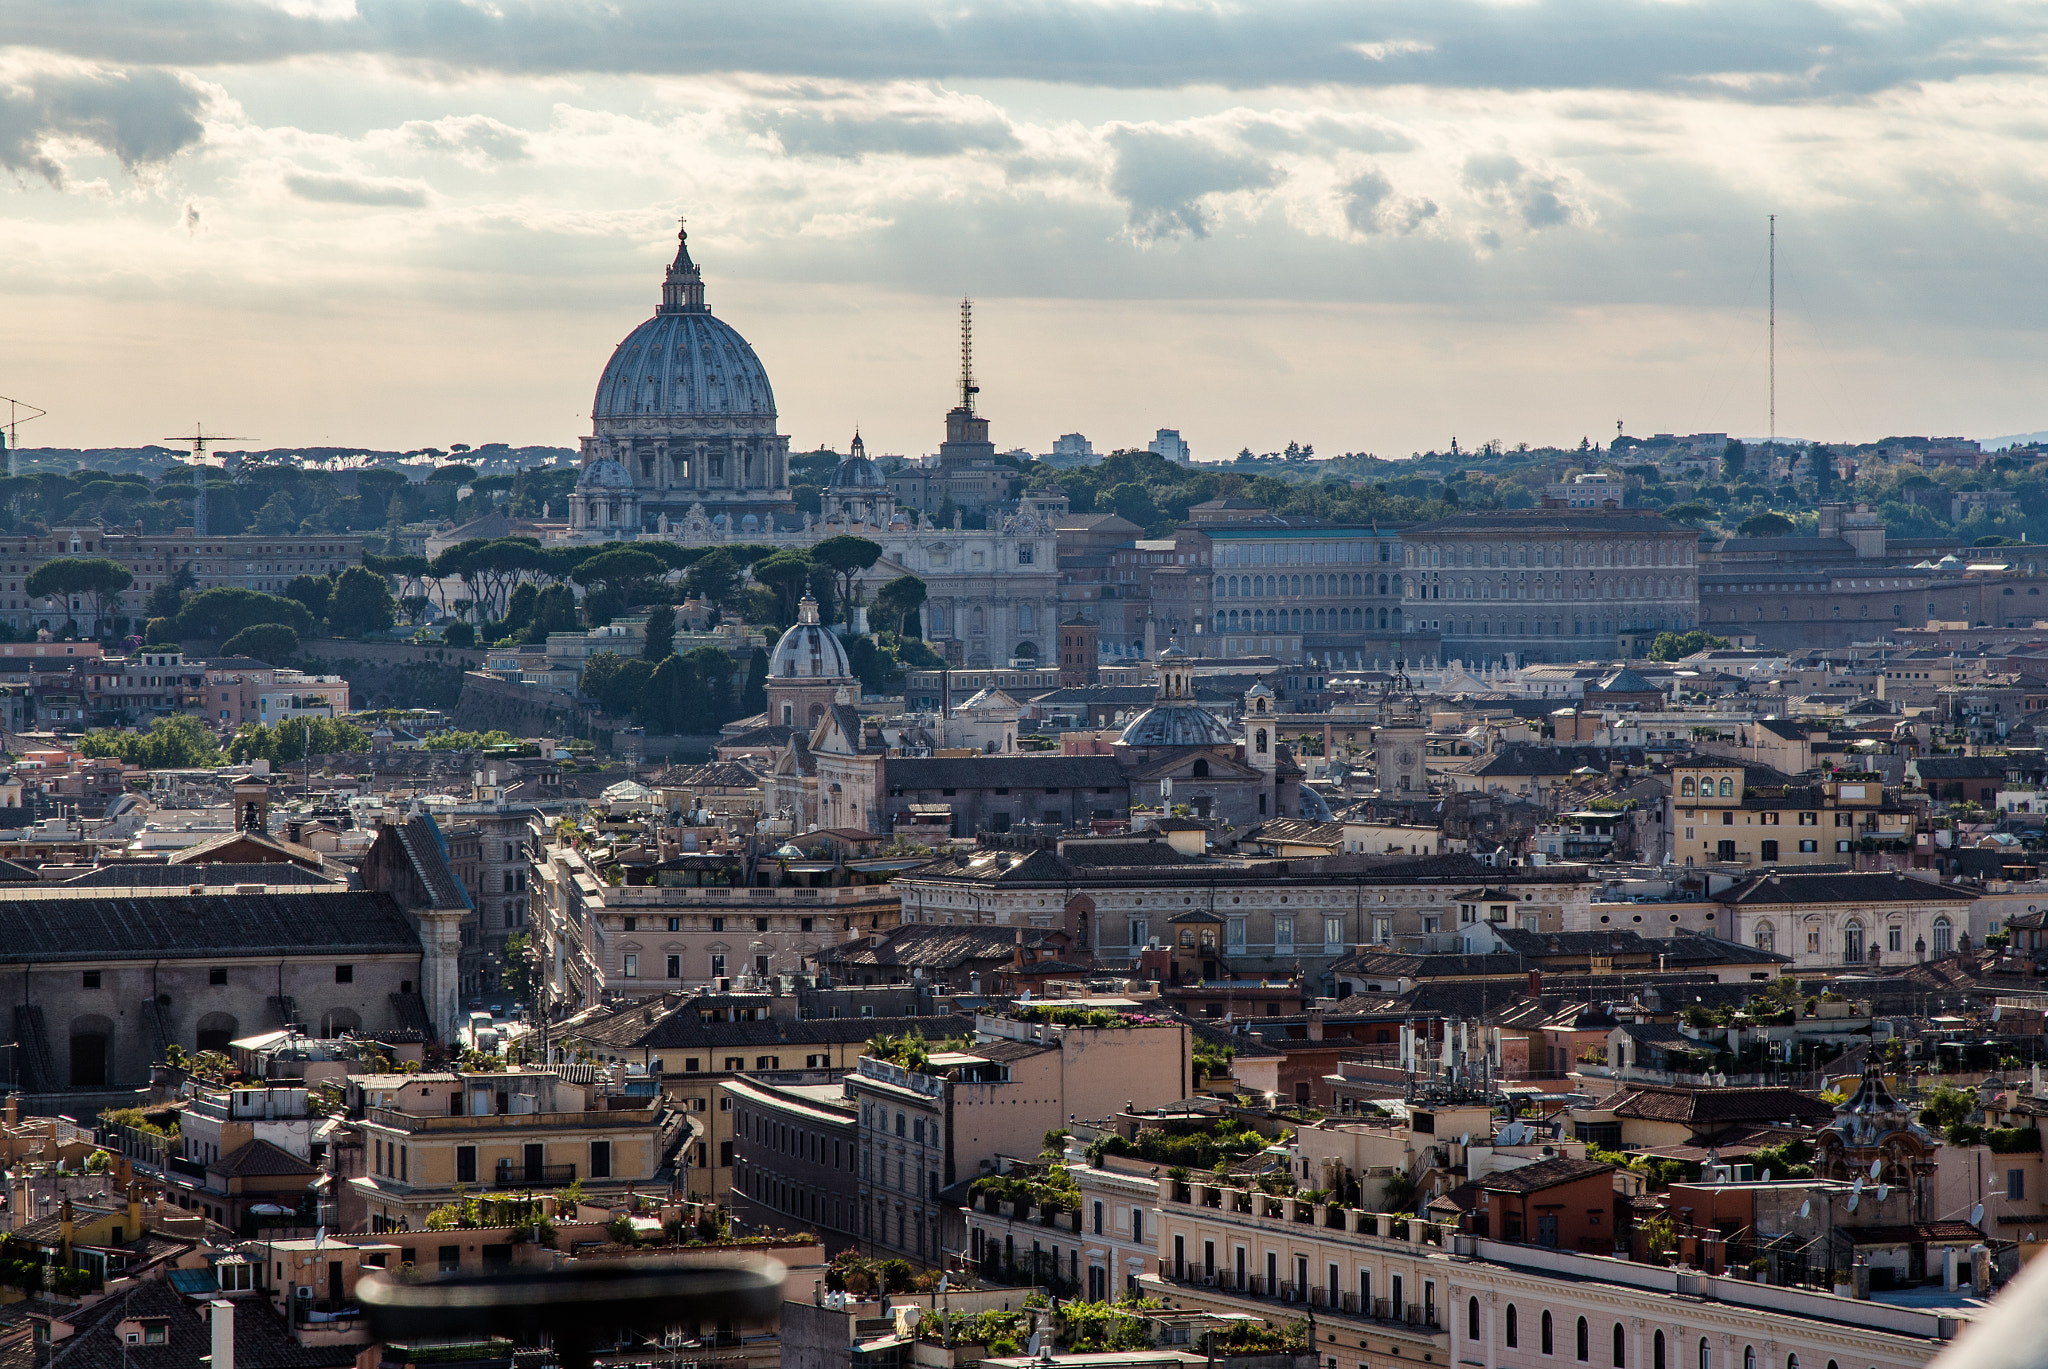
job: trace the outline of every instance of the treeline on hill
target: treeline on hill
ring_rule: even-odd
[[[87,732],[79,741],[80,752],[87,757],[112,757],[150,769],[203,769],[263,758],[281,767],[314,756],[367,751],[370,741],[366,730],[349,721],[311,718],[268,725],[241,724],[223,749],[203,720],[183,715],[154,719],[146,732],[106,729]]]
[[[579,471],[572,466],[479,476],[473,466],[456,463],[437,468],[424,482],[411,482],[403,471],[386,467],[337,472],[283,463],[246,462],[233,477],[218,467],[172,464],[154,481],[143,475],[81,469],[68,473],[44,472],[0,478],[0,530],[37,535],[64,524],[96,521],[160,535],[193,523],[193,499],[203,482],[207,495],[207,522],[210,533],[310,534],[349,533],[363,535],[370,550],[391,550],[390,539],[403,524],[448,518],[461,523],[500,506],[515,516],[540,517],[545,509],[562,514]]]

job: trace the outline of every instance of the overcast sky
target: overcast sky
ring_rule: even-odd
[[[1459,441],[1558,442],[1665,431],[1766,432],[1766,216],[1778,217],[1778,432],[1843,441],[1905,433],[1991,435],[2047,428],[2048,8],[2024,4],[1470,0],[1048,0],[726,0],[0,0],[0,390],[53,411],[20,433],[24,445],[131,445],[204,423],[255,444],[574,443],[608,350],[650,311],[683,213],[712,303],[763,355],[792,442],[842,446],[859,423],[872,451],[934,451],[957,371],[957,298],[974,295],[981,403],[999,446],[1038,450],[1076,429],[1105,451],[1177,426],[1203,459],[1287,443],[1395,456]]]

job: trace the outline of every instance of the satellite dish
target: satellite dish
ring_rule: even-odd
[[[1847,1212],[1854,1213],[1857,1209],[1860,1202],[1860,1193],[1852,1193],[1846,1204]]]
[[[1768,1167],[1761,1171],[1759,1182],[1765,1183],[1769,1183],[1771,1178],[1771,1172]]]
[[[1811,1201],[1808,1199],[1802,1203],[1799,1214],[1802,1219],[1810,1217],[1811,1213]]]
[[[1995,1005],[1992,1014],[1992,1021],[1997,1022],[2001,1020],[2002,1014],[2002,1005]]]
[[[1852,1196],[1860,1194],[1865,1185],[1865,1180],[1863,1175],[1859,1174],[1855,1178],[1852,1187]]]
[[[1458,1143],[1462,1146],[1468,1146],[1470,1143],[1470,1132],[1461,1133]]]
[[[1881,1204],[1889,1200],[1890,1189],[1890,1185],[1881,1185],[1876,1189],[1877,1197],[1877,1201]]]
[[[1984,1205],[1980,1202],[1971,1207],[1970,1222],[1973,1225],[1981,1225],[1984,1213]]]
[[[1870,1165],[1868,1173],[1870,1178],[1874,1180],[1881,1176],[1882,1168],[1882,1163],[1881,1159],[1873,1159]]]

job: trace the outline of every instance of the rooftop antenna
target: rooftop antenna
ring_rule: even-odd
[[[18,423],[24,421],[30,421],[46,415],[48,411],[32,404],[9,397],[0,396],[9,407],[9,416],[5,426],[4,444],[7,454],[7,476],[15,476],[15,453],[18,448]],[[23,409],[33,410],[24,417],[20,414]]]
[[[979,391],[979,387],[974,383],[972,373],[972,298],[963,297],[960,308],[961,326],[961,407],[971,415],[974,408],[974,397]]]
[[[1775,213],[1769,216],[1769,310],[1768,333],[1769,374],[1769,444],[1775,449]]]
[[[189,435],[180,435],[159,439],[159,441],[190,444],[195,459],[194,464],[200,464],[199,460],[204,454],[209,444],[216,444],[221,441],[245,441],[253,439],[216,434],[205,434],[202,424],[195,422],[194,432]]]

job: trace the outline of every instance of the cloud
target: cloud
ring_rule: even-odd
[[[427,187],[416,181],[297,171],[287,174],[283,182],[294,195],[312,202],[378,207],[422,208],[429,202]]]
[[[448,116],[434,121],[410,121],[400,126],[400,135],[410,145],[424,151],[451,153],[474,165],[523,161],[529,158],[529,139],[523,131],[485,115]]]
[[[197,205],[189,201],[184,205],[181,218],[183,226],[189,236],[196,236],[200,230],[202,218],[202,213]]]
[[[1226,146],[1207,133],[1122,125],[1111,128],[1105,140],[1114,154],[1108,182],[1111,193],[1126,206],[1128,230],[1141,242],[1176,237],[1206,238],[1212,223],[1212,209],[1202,202],[1214,195],[1271,187],[1278,177],[1274,167],[1265,160]]]
[[[60,189],[66,184],[66,169],[60,155],[64,143],[81,144],[117,157],[129,171],[165,162],[203,139],[204,93],[174,73],[145,69],[35,74],[11,89],[0,88],[0,166],[16,172],[33,172]]]
[[[1528,170],[1516,157],[1502,152],[1470,155],[1463,168],[1463,181],[1486,201],[1511,208],[1531,231],[1572,223],[1582,212],[1568,197],[1568,185],[1562,177]]]
[[[813,109],[777,109],[749,112],[744,122],[751,131],[773,137],[785,153],[796,156],[820,156],[851,160],[870,154],[897,155],[925,158],[951,156],[974,151],[1010,151],[1019,145],[1008,123],[994,118],[965,122],[928,114],[865,114]]]
[[[1369,234],[1389,231],[1401,234],[1411,233],[1439,214],[1435,201],[1425,198],[1406,198],[1396,195],[1388,177],[1376,167],[1370,167],[1347,182],[1342,188],[1342,208],[1346,222],[1356,233]]]
[[[746,72],[870,82],[883,79],[1028,80],[1112,88],[1279,87],[1709,90],[1724,99],[1772,101],[1858,95],[1980,73],[2040,73],[2048,48],[2048,10],[2016,0],[1871,6],[1819,0],[1732,0],[1716,5],[1672,5],[1659,0],[1401,0],[1364,7],[1351,0],[1309,0],[1289,6],[1163,5],[1137,0],[988,0],[969,6],[932,6],[920,0],[765,0],[717,12],[663,0],[159,0],[146,7],[120,7],[112,0],[20,0],[8,10],[12,42],[105,61],[230,66],[309,56],[368,55],[455,71],[677,75]]]

